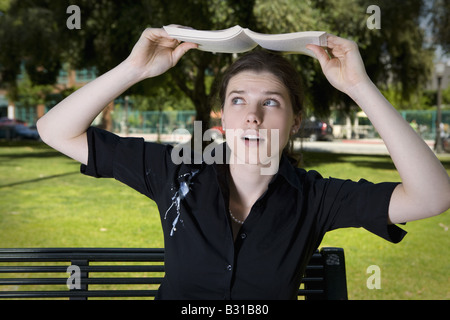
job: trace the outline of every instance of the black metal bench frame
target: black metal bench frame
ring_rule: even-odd
[[[150,285],[159,285],[163,279],[164,267],[164,249],[104,248],[41,248],[25,249],[15,248],[13,249],[0,249],[0,299],[47,298],[68,298],[72,300],[85,300],[89,298],[134,297],[138,298],[155,296],[158,288],[150,288]],[[344,252],[343,248],[323,248],[314,254],[307,267],[298,296],[304,296],[306,300],[347,300],[347,291]],[[67,270],[71,266],[79,266],[81,287],[69,289],[68,281],[71,276]],[[137,289],[117,290],[118,285],[149,285],[149,289]],[[59,274],[59,277],[48,277],[42,278],[32,277],[28,274]],[[112,289],[93,290],[92,285],[114,285]],[[114,273],[130,273],[137,276],[131,277],[118,277]],[[38,286],[39,290],[22,290],[22,286]],[[45,290],[48,285],[59,285],[58,290]],[[124,262],[145,262],[145,265],[129,265]],[[65,262],[67,265],[46,265],[53,262]],[[45,265],[34,265],[43,261]],[[101,277],[91,277],[97,273]],[[23,277],[16,277],[19,273]]]

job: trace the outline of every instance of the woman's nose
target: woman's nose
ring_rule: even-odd
[[[246,118],[246,122],[247,124],[251,124],[260,125],[262,122],[262,115],[259,109],[260,108],[254,107],[247,113]]]

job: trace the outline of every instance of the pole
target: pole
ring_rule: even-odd
[[[439,154],[443,152],[441,134],[441,128],[442,116],[441,109],[442,95],[441,88],[442,76],[438,76],[437,79],[438,90],[437,91],[437,114],[436,127],[435,152]]]

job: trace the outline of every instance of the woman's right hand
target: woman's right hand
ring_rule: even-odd
[[[164,29],[159,29],[147,28],[142,34],[139,40],[134,47],[130,55],[126,60],[126,61],[136,74],[138,81],[157,76],[174,67],[184,54],[191,49],[197,48],[199,45],[192,43],[181,43],[177,40],[170,37]]]

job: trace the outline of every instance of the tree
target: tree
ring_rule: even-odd
[[[431,74],[433,49],[425,46],[425,35],[420,26],[420,19],[426,13],[425,1],[421,0],[396,1],[380,0],[370,2],[371,5],[377,5],[381,11],[381,29],[370,29],[365,25],[370,14],[366,14],[368,3],[362,0],[346,0],[342,1],[320,0],[315,3],[323,14],[322,18],[329,23],[331,33],[350,38],[358,43],[368,73],[371,79],[382,88],[387,89],[393,87],[403,103],[403,107],[407,106],[411,99],[417,99],[416,94],[422,91]],[[331,97],[331,101],[318,95],[322,88],[327,88],[326,84],[319,81],[312,85],[312,87],[321,107],[340,104],[344,108],[349,108],[353,103],[340,93],[327,91],[324,95]]]
[[[435,43],[439,44],[442,48],[444,53],[449,54],[450,52],[450,2],[445,0],[432,0],[432,4],[430,9],[432,29]]]
[[[7,53],[0,49],[0,71],[4,80],[14,84],[20,60],[24,59],[31,79],[38,83],[50,83],[55,77],[56,71],[62,62],[69,62],[74,68],[85,68],[95,66],[100,74],[108,71],[126,58],[145,27],[159,27],[172,23],[187,25],[197,29],[223,29],[238,24],[256,31],[270,33],[280,33],[307,30],[322,30],[355,40],[359,44],[369,75],[377,84],[392,87],[401,94],[402,100],[406,101],[417,92],[426,81],[431,69],[432,53],[430,48],[424,47],[424,33],[418,20],[425,14],[424,0],[410,0],[403,2],[384,0],[371,1],[381,8],[381,29],[369,30],[366,25],[368,3],[362,0],[273,1],[267,0],[240,1],[236,0],[123,0],[119,1],[105,0],[61,0],[56,2],[48,0],[12,0],[8,9],[0,19],[0,48],[8,48]],[[191,51],[169,72],[155,79],[146,80],[130,89],[126,95],[153,95],[165,92],[165,96],[182,93],[192,101],[197,111],[197,120],[201,120],[206,128],[212,106],[217,105],[214,99],[214,89],[220,81],[221,71],[233,60],[230,54],[214,54],[197,51]],[[328,84],[315,60],[304,56],[290,55],[289,59],[296,65],[301,74],[308,108],[318,114],[327,114],[333,105],[348,110],[353,103],[344,95],[339,93]],[[69,5],[78,5],[81,10],[81,30],[69,30],[66,26],[67,15],[66,10]],[[435,0],[437,6],[445,2]]]

